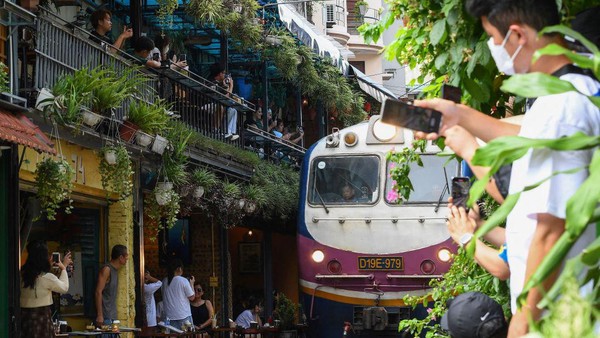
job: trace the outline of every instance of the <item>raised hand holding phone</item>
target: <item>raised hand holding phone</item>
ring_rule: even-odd
[[[468,209],[466,204],[469,198],[470,180],[468,177],[454,177],[452,180],[452,187],[451,191],[452,201],[453,205],[457,207],[457,208],[462,207],[468,210]]]
[[[387,98],[382,102],[381,113],[381,121],[385,123],[427,133],[437,133],[439,130],[442,116],[441,113],[432,109],[423,108],[391,98]]]

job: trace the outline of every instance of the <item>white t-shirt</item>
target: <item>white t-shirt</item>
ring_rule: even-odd
[[[66,269],[60,271],[60,277],[58,278],[52,273],[48,272],[40,275],[36,278],[33,289],[28,287],[26,289],[21,281],[20,306],[23,308],[33,308],[47,306],[53,304],[52,296],[52,292],[63,294],[67,292],[69,288],[69,283],[68,276]]]
[[[189,282],[186,278],[179,276],[175,276],[169,284],[168,282],[168,278],[163,279],[162,291],[164,314],[171,320],[181,320],[191,316],[191,311],[189,298],[195,294]]]
[[[146,308],[147,324],[148,327],[153,327],[157,325],[157,312],[154,294],[157,290],[161,288],[163,282],[159,281],[153,283],[149,283],[144,285],[144,295]]]
[[[588,170],[582,170],[572,174],[561,174],[553,177],[534,189],[523,193],[507,219],[506,234],[509,264],[511,275],[510,281],[511,305],[512,313],[516,312],[516,300],[523,288],[528,254],[537,223],[537,214],[546,213],[565,220],[567,202],[589,175]],[[600,109],[591,103],[588,98],[575,92],[539,97],[525,116],[523,120],[519,136],[540,139],[552,139],[580,132],[590,135],[600,135]],[[513,194],[522,190],[527,186],[535,184],[551,176],[553,172],[566,170],[585,166],[589,164],[595,149],[575,151],[554,151],[545,148],[531,150],[524,156],[513,163],[509,193]],[[596,95],[600,90],[600,84],[587,76],[576,74],[565,74],[559,78],[569,81],[580,91],[589,95]],[[571,249],[567,259],[578,254],[595,239],[595,226],[589,225],[584,233]]]

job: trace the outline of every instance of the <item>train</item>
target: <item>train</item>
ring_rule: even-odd
[[[451,178],[460,174],[460,162],[438,155],[441,150],[430,142],[421,156],[423,167],[411,164],[410,177],[414,190],[407,201],[397,203],[389,170],[394,165],[385,158],[390,150],[400,151],[412,145],[413,139],[412,131],[382,123],[379,115],[374,115],[369,120],[340,130],[336,129],[308,149],[301,168],[297,243],[299,271],[300,301],[303,307],[311,337],[324,337],[361,336],[365,337],[402,336],[397,330],[400,320],[426,317],[426,308],[419,306],[414,309],[403,303],[405,295],[423,295],[427,293],[431,278],[439,278],[449,269],[451,256],[457,248],[452,241],[446,227],[447,203]]]

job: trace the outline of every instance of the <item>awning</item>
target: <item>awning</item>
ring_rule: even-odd
[[[53,147],[53,142],[30,120],[22,114],[13,115],[12,113],[2,110],[0,110],[0,139],[32,148],[40,152],[44,152],[52,154],[56,154],[56,150]]]
[[[317,28],[299,13],[296,10],[292,5],[286,4],[281,0],[277,0],[280,20],[284,23],[288,30],[307,46],[311,48],[317,54],[323,57],[328,57],[332,59],[333,64],[339,68],[344,75],[347,71],[348,64],[346,60],[355,56],[353,53],[330,36],[326,34],[319,32]]]
[[[355,67],[350,65],[348,73],[348,77],[356,77],[360,88],[366,93],[374,98],[379,102],[382,102],[385,97],[388,97],[396,99],[398,98],[397,95],[392,92],[386,88],[382,85],[375,82],[370,78]]]

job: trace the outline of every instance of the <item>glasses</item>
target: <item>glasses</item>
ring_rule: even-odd
[[[196,289],[197,292],[201,292],[204,290],[200,289]]]

